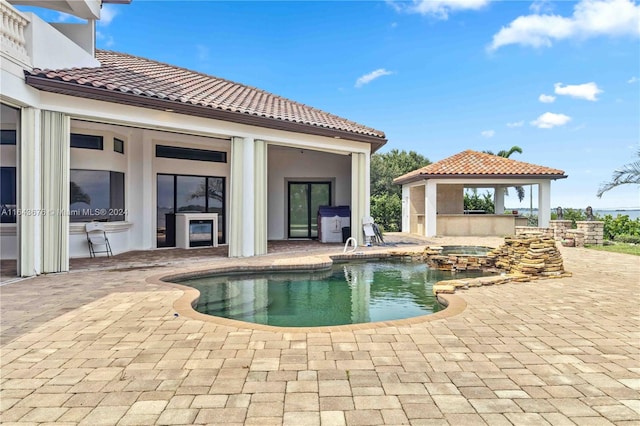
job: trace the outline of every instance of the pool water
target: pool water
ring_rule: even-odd
[[[488,247],[480,246],[443,246],[442,255],[475,255],[486,256],[492,249]]]
[[[369,262],[336,264],[328,271],[263,273],[245,275],[207,276],[181,280],[180,284],[196,288],[201,292],[195,309],[201,313],[249,322],[277,326],[324,326],[363,323],[407,318],[429,314],[443,309],[432,293],[432,285],[439,280],[485,275],[481,272],[454,273],[430,269],[423,263],[392,261]]]

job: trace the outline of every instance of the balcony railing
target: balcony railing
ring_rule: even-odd
[[[0,45],[3,53],[27,65],[30,65],[30,60],[27,49],[27,44],[25,36],[25,29],[29,23],[29,19],[14,8],[10,4],[4,0],[0,0],[0,11],[2,16],[1,37],[1,41]]]

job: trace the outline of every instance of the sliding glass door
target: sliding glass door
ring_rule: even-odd
[[[289,182],[288,187],[288,238],[318,238],[317,220],[318,208],[323,205],[327,206],[331,204],[331,186],[330,182]]]

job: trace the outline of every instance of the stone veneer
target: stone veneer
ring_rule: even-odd
[[[576,221],[577,229],[583,232],[584,236],[584,245],[603,245],[604,237],[604,222],[600,221]]]
[[[573,274],[564,270],[562,257],[554,239],[546,236],[542,233],[529,233],[525,235],[505,238],[505,243],[487,254],[482,263],[486,267],[494,267],[506,272],[498,276],[464,279],[448,280],[437,282],[433,287],[434,294],[454,293],[457,288],[467,288],[476,286],[504,284],[508,282],[525,282],[533,279],[569,277]],[[429,266],[445,266],[446,270],[458,270],[457,265],[462,262],[443,261],[450,257],[430,253],[438,253],[439,247],[426,247],[425,254]]]
[[[554,238],[557,241],[563,242],[563,245],[582,247],[586,245],[603,245],[604,237],[604,222],[600,221],[576,221],[577,229],[571,229],[572,221],[568,220],[552,220],[550,223],[550,228],[524,227],[516,227],[516,235],[530,235],[541,234],[546,237]],[[573,244],[569,245],[565,242],[568,240],[573,240]]]
[[[488,259],[486,255],[474,255],[458,254],[442,255],[443,247],[437,246],[428,246],[424,248],[423,259],[431,268],[446,271],[453,271],[451,272],[471,270],[472,271],[478,271],[493,266],[493,262]]]

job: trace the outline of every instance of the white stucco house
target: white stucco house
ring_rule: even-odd
[[[19,276],[69,270],[69,257],[89,257],[85,232],[87,221],[103,221],[114,253],[176,246],[176,216],[187,212],[217,214],[217,244],[227,244],[230,257],[265,255],[268,241],[317,236],[316,215],[319,205],[350,206],[352,235],[362,242],[362,218],[369,215],[369,156],[387,142],[383,132],[252,87],[140,57],[95,49],[95,21],[99,20],[102,2],[128,3],[124,0],[41,0],[28,3],[69,13],[85,20],[82,24],[50,24],[31,13],[22,13],[13,6],[26,2],[0,0],[3,26],[0,91],[2,135],[0,150],[2,219],[0,225],[0,247],[2,259],[16,259]]]

